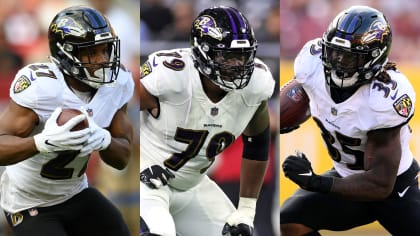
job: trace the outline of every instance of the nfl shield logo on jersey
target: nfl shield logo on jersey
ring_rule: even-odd
[[[32,216],[37,216],[38,214],[38,210],[36,208],[32,208],[28,210],[29,215]]]
[[[86,111],[89,117],[93,117],[93,109],[89,108],[87,109],[86,110]]]
[[[218,108],[217,107],[213,107],[212,109],[211,107],[211,112],[209,113],[213,116],[219,115],[218,114]]]

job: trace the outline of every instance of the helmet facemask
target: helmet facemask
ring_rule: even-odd
[[[71,76],[96,89],[105,84],[112,84],[116,79],[118,75],[120,64],[120,53],[119,38],[112,38],[108,39],[99,40],[94,43],[89,42],[85,43],[66,43],[63,45],[56,43],[63,56],[67,57],[67,60],[70,64],[68,68],[64,66],[65,72]],[[95,58],[96,56],[93,50],[96,47],[101,47],[103,44],[105,48],[103,53],[104,53],[108,60],[101,62],[96,62]],[[82,60],[82,54],[86,59]]]
[[[325,42],[323,42],[323,63],[327,76],[327,81],[330,86],[335,86],[341,88],[349,88],[363,84],[368,82],[382,70],[382,68],[388,60],[384,55],[387,49],[380,50],[379,48],[370,49],[372,50],[359,51]]]
[[[254,59],[256,54],[257,44],[253,31],[246,18],[240,12],[233,8],[221,6],[207,9],[200,13],[194,22],[192,28],[191,43],[192,55],[195,65],[199,72],[214,83],[223,90],[228,92],[237,89],[242,89],[246,87],[249,82],[254,69]]]
[[[214,82],[222,89],[226,91],[230,91],[236,89],[243,89],[248,84],[254,69],[255,48],[250,47],[246,48],[222,49],[217,49],[211,48],[206,45],[198,47],[200,52],[206,59],[203,64],[199,67],[199,71]]]
[[[120,66],[120,42],[107,18],[95,9],[82,6],[77,6],[65,9],[58,13],[51,23],[48,31],[49,43],[51,54],[51,60],[66,74],[96,89],[105,84],[111,85],[117,78]]]

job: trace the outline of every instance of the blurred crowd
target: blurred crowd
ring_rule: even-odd
[[[211,6],[223,5],[235,7],[246,13],[246,16],[255,30],[258,40],[263,41],[267,41],[278,42],[279,36],[279,0],[273,0],[246,1],[244,0],[228,1],[214,0],[216,1],[198,0],[141,0],[141,42],[146,41],[163,39],[171,41],[184,41],[188,42],[192,22],[201,10]]]
[[[36,0],[2,0],[0,10],[0,99],[8,99],[8,88],[17,70],[28,63],[37,62],[49,61],[48,57],[49,53],[47,34],[48,27],[55,14],[63,8],[75,5],[91,5],[103,12],[110,18],[111,22],[122,41],[122,61],[126,66],[132,70],[138,71],[139,45],[139,26],[139,0]]]
[[[222,5],[236,7],[245,14],[253,28],[260,46],[257,52],[257,56],[278,58],[279,28],[280,17],[279,12],[279,0],[266,0],[252,1],[238,0],[234,1],[218,0],[211,1],[203,0],[141,0],[140,19],[141,55],[145,56],[153,51],[181,47],[189,47],[189,37],[192,23],[196,16],[204,9],[213,6]]]
[[[140,38],[141,42],[140,47],[141,63],[143,63],[149,54],[155,51],[174,48],[189,47],[189,40],[192,22],[201,11],[209,7],[222,5],[235,7],[242,12],[246,16],[254,30],[259,45],[257,51],[257,57],[261,58],[270,68],[276,81],[278,81],[279,75],[279,56],[280,48],[279,44],[280,34],[280,19],[279,0],[260,0],[256,1],[236,0],[215,0],[211,1],[205,0],[141,0],[140,13]]]
[[[47,33],[49,24],[58,11],[70,6],[81,5],[91,6],[108,16],[113,27],[121,40],[121,59],[126,68],[132,71],[134,80],[138,85],[139,79],[140,50],[139,27],[139,14],[140,4],[139,0],[2,0],[0,10],[0,113],[9,98],[9,87],[17,71],[25,65],[35,62],[49,62],[49,53]],[[138,154],[139,146],[138,135],[139,129],[138,125],[139,121],[139,96],[137,93],[129,105],[130,117],[135,128],[136,140],[133,146],[133,156],[129,165],[123,172],[114,171],[102,164],[97,156],[93,155],[89,163],[88,172],[90,185],[95,185],[111,199],[121,210],[134,235],[138,235],[139,195],[138,170],[139,162]],[[8,235],[8,226],[2,227],[0,222],[0,235]],[[134,181],[126,181],[130,178]]]
[[[306,41],[318,37],[322,37],[323,32],[327,29],[328,25],[339,12],[353,5],[365,5],[373,7],[383,12],[387,18],[393,30],[393,42],[390,57],[391,60],[398,62],[402,61],[416,63],[420,62],[420,55],[417,50],[420,46],[420,22],[417,17],[420,9],[420,1],[400,1],[378,0],[366,0],[362,1],[358,0],[339,1],[329,0],[280,0],[280,7],[281,20],[280,25],[280,36],[281,58],[289,59],[293,59]]]

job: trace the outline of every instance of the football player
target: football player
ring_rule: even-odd
[[[121,170],[127,165],[131,151],[132,127],[126,112],[127,103],[132,96],[134,88],[131,73],[125,70],[119,62],[119,41],[106,17],[96,10],[88,7],[78,6],[64,9],[55,16],[48,29],[48,36],[52,62],[30,64],[18,72],[10,88],[10,102],[0,116],[0,163],[7,166],[1,178],[1,206],[15,235],[114,235],[129,235],[128,228],[116,207],[99,192],[93,188],[89,187],[85,171],[91,152],[98,151],[103,161],[114,168]],[[61,126],[57,126],[57,118],[63,108],[73,108],[82,110],[83,114],[76,116]],[[87,118],[90,126],[79,131],[70,131],[76,124]]]
[[[252,235],[256,203],[267,165],[269,142],[269,117],[267,99],[273,94],[274,82],[270,70],[263,62],[255,57],[257,42],[251,26],[243,14],[233,7],[216,7],[203,10],[193,22],[190,40],[191,47],[156,52],[151,54],[142,69],[140,88],[140,140],[140,197],[141,235],[175,236],[177,233],[184,236],[203,235]],[[205,174],[217,156],[242,134],[244,143],[239,204],[237,210],[217,185]]]
[[[420,196],[417,177],[419,167],[409,147],[411,132],[408,123],[413,116],[416,96],[410,81],[387,59],[391,49],[392,34],[391,27],[382,12],[367,6],[353,6],[338,14],[322,37],[308,42],[295,59],[295,78],[303,87],[310,99],[310,107],[311,115],[321,131],[324,142],[333,161],[333,168],[322,175],[317,175],[313,170],[307,157],[301,152],[288,156],[282,164],[285,175],[302,188],[284,202],[280,217],[282,235],[320,235],[317,231],[323,229],[341,231],[378,221],[391,235],[420,235],[420,226],[417,221],[420,217]]]

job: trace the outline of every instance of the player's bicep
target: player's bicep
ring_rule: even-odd
[[[128,143],[132,143],[133,137],[133,129],[131,120],[129,118],[127,111],[127,105],[125,105],[117,111],[114,116],[109,128],[110,134],[111,132],[112,137],[117,138],[121,138],[127,140]]]
[[[245,130],[244,129],[244,134],[248,136],[254,136],[264,131],[270,124],[269,114],[267,101],[263,101],[248,124]]]
[[[366,144],[365,157],[365,170],[374,172],[374,175],[379,183],[386,185],[393,184],[396,178],[401,157],[400,130],[400,126],[392,128],[381,129],[370,131],[368,134],[368,139]]]
[[[0,135],[4,135],[4,134],[17,136],[22,137],[27,137],[32,131],[36,125],[39,121],[37,114],[32,110],[19,105],[11,100],[7,106],[0,115]]]

